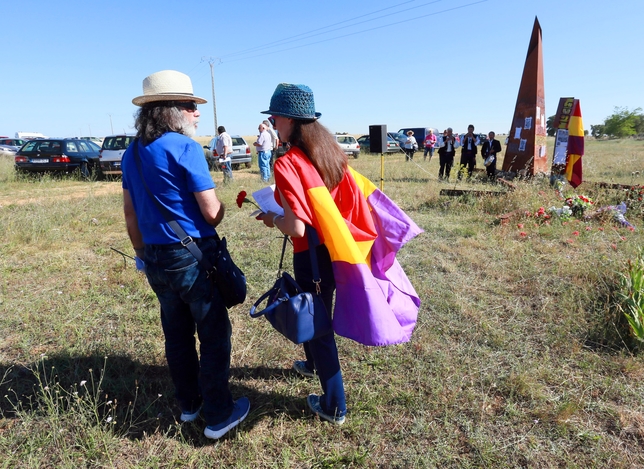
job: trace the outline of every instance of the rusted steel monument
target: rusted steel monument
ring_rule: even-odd
[[[541,27],[536,17],[529,45],[513,118],[512,124],[509,135],[502,170],[506,172],[515,172],[531,176],[537,173],[547,171],[546,128],[545,99],[542,50],[542,40]]]

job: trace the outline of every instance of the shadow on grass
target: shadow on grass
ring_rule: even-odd
[[[154,433],[160,433],[172,438],[177,437],[194,446],[200,446],[212,443],[202,435],[206,423],[202,418],[193,423],[179,424],[180,411],[173,397],[173,387],[167,366],[145,364],[126,356],[107,356],[99,354],[77,358],[67,353],[47,356],[27,366],[0,363],[0,416],[9,419],[20,419],[27,415],[36,416],[45,420],[49,417],[59,417],[64,414],[78,412],[73,400],[63,396],[80,395],[89,396],[92,425],[106,426],[109,417],[120,424],[117,428],[111,427],[116,435],[135,440]],[[230,368],[230,388],[234,399],[245,396],[251,401],[251,412],[242,425],[242,431],[248,430],[261,420],[286,416],[290,419],[311,418],[310,414],[302,412],[306,407],[305,399],[276,392],[260,392],[255,388],[241,384],[246,380],[265,380],[274,383],[296,374],[292,369],[253,367]],[[60,405],[53,411],[47,395],[62,396]]]

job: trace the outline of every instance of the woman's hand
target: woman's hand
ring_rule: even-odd
[[[268,228],[272,228],[276,226],[275,225],[274,223],[275,219],[282,216],[270,211],[266,213],[262,213],[257,216],[256,219],[262,221]]]

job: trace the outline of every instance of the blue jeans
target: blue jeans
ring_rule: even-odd
[[[306,367],[310,370],[316,370],[322,387],[323,393],[320,400],[321,407],[325,413],[339,417],[346,415],[346,402],[342,376],[336,344],[333,331],[326,335],[303,344],[306,357]],[[332,315],[333,297],[335,289],[335,283],[330,256],[326,246],[321,245],[316,248],[318,264],[321,280],[321,295],[329,315]],[[304,291],[315,293],[316,289],[314,285],[309,252],[305,251],[294,254],[293,263],[295,280]]]
[[[146,274],[150,285],[156,294],[161,307],[161,321],[165,337],[165,352],[177,399],[183,411],[195,412],[203,402],[202,413],[208,425],[215,425],[227,419],[233,411],[233,400],[228,386],[231,349],[231,326],[227,311],[217,290],[206,276],[206,272],[186,248],[177,243],[170,245],[145,245]],[[213,237],[196,240],[205,257],[211,258],[218,241]],[[195,329],[200,339],[200,358],[196,351]]]
[[[224,183],[226,183],[233,180],[232,166],[231,161],[226,161],[228,162],[220,163],[220,166],[224,176]]]
[[[272,151],[268,150],[269,151],[258,151],[258,164],[262,181],[266,182],[270,179],[271,175],[271,166],[270,166],[272,155]]]

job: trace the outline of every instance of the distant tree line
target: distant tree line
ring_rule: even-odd
[[[630,110],[626,107],[615,107],[613,114],[609,116],[605,119],[603,124],[591,125],[590,135],[596,138],[621,138],[639,135],[644,135],[644,115],[641,108]],[[554,136],[556,133],[554,126],[555,115],[548,117],[546,124],[548,136]]]

